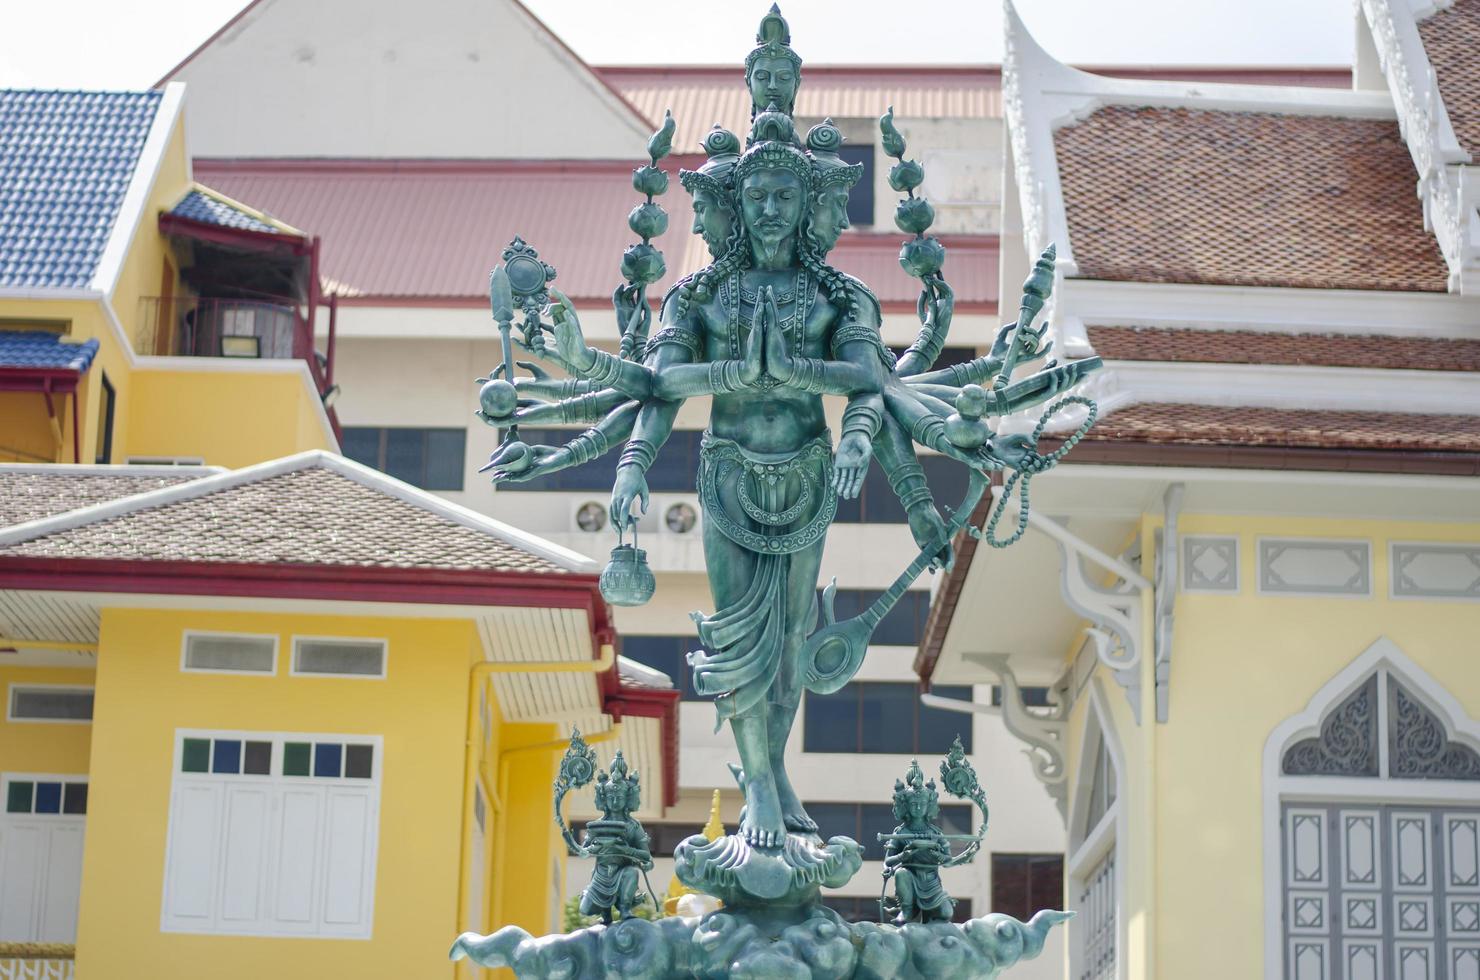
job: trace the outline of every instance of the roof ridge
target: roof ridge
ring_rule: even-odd
[[[346,458],[320,450],[309,451],[138,493],[0,529],[0,547],[10,546],[145,511],[195,499],[305,470],[323,469],[363,487],[378,492],[470,530],[482,532],[504,543],[570,571],[589,574],[596,570],[596,563],[587,557],[408,484]]]

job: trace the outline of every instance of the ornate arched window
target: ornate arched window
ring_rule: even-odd
[[[1451,696],[1390,642],[1381,639],[1318,693],[1305,713],[1277,728],[1266,749],[1266,975],[1298,980],[1480,980],[1480,732]]]
[[[1122,976],[1124,918],[1121,911],[1123,887],[1116,869],[1122,845],[1124,761],[1114,734],[1103,693],[1096,682],[1091,687],[1084,734],[1080,742],[1077,784],[1070,822],[1070,851],[1067,864],[1069,900],[1078,917],[1071,953],[1071,976],[1076,980],[1115,980]]]

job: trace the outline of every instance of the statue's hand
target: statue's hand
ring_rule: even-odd
[[[631,512],[634,501],[640,503],[640,513],[645,515],[649,504],[649,490],[642,470],[635,465],[629,465],[618,468],[610,505],[610,516],[614,527],[620,530],[636,524],[636,519]]]
[[[550,311],[556,343],[556,354],[559,360],[575,369],[578,374],[589,371],[596,361],[595,352],[588,347],[583,336],[574,306],[566,295],[552,288],[551,295],[555,302],[551,304]]]
[[[740,372],[740,381],[748,386],[754,386],[760,381],[764,373],[763,352],[766,338],[759,312],[746,341],[745,355]]]
[[[516,440],[501,445],[490,458],[489,462],[480,468],[479,472],[492,470],[491,478],[494,483],[509,482],[523,482],[545,475],[554,469],[552,464],[561,451],[558,447],[525,444]]]
[[[939,548],[929,566],[931,570],[943,569],[948,571],[953,567],[954,557],[948,526],[934,505],[927,501],[923,501],[910,510],[907,517],[910,528],[917,546],[922,549],[944,542]]]
[[[1020,471],[1031,458],[1035,451],[1034,444],[1028,436],[1021,434],[1009,434],[996,437],[989,443],[991,455],[1009,467]]]
[[[795,372],[787,337],[781,326],[774,290],[767,286],[763,297],[758,302],[756,322],[763,328],[765,355],[765,369],[767,374],[784,384],[791,380]]]
[[[844,435],[839,443],[834,462],[832,485],[843,499],[855,499],[860,492],[872,453],[872,446],[868,437],[862,432],[854,431]]]

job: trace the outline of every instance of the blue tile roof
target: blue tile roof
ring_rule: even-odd
[[[80,344],[64,342],[60,335],[44,331],[0,331],[0,368],[67,369],[83,372],[87,371],[99,348],[100,341],[94,337]]]
[[[100,92],[0,90],[0,287],[86,288],[103,252],[162,97],[160,92]]]
[[[197,190],[191,190],[169,213],[187,219],[231,228],[273,233],[279,233],[281,229],[229,204],[225,201],[212,197]]]

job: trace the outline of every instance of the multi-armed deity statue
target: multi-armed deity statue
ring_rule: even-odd
[[[481,418],[508,431],[488,466],[496,482],[533,479],[593,459],[623,443],[609,510],[620,534],[649,503],[645,477],[688,397],[712,397],[696,482],[704,517],[702,538],[715,612],[695,615],[699,643],[689,658],[695,691],[711,698],[734,734],[745,806],[737,834],[712,841],[693,836],[675,854],[680,881],[725,903],[703,920],[623,921],[610,929],[535,940],[518,930],[460,939],[453,953],[539,977],[563,960],[582,970],[651,977],[773,974],[822,976],[988,976],[1038,948],[1060,913],[1042,913],[1029,924],[993,915],[957,927],[944,915],[903,913],[924,906],[926,847],[905,843],[893,865],[903,918],[924,920],[904,927],[847,925],[820,904],[820,888],[844,885],[862,865],[859,844],[843,836],[824,841],[785,771],[784,748],[804,691],[834,693],[857,674],[874,627],[921,572],[951,564],[953,536],[963,529],[999,547],[1015,541],[1027,521],[1025,498],[1014,534],[998,539],[999,504],[981,530],[968,523],[994,471],[1009,471],[1002,503],[1067,452],[1095,419],[1091,401],[1066,394],[1045,410],[1032,434],[1008,434],[987,423],[1053,400],[1099,365],[1095,359],[1018,371],[1049,353],[1033,322],[1052,289],[1053,253],[1045,252],[1026,285],[1019,319],[1001,330],[987,356],[933,371],[950,327],[954,298],[941,273],[946,250],[928,231],[935,215],[917,191],[924,177],[887,113],[880,121],[891,186],[902,194],[895,223],[908,234],[900,264],[922,282],[917,339],[898,357],[882,343],[880,305],[866,284],[830,266],[826,257],[848,225],[847,200],[863,169],[840,160],[841,131],[826,120],[799,137],[792,115],[802,70],[784,19],[773,6],[744,65],[753,118],[744,140],[716,126],[703,140],[706,163],[679,176],[713,261],[667,291],[652,335],[646,289],[666,273],[661,253],[649,241],[665,231],[668,217],[653,199],[668,187],[659,163],[671,147],[672,119],[649,142],[650,163],[634,172],[634,186],[647,197],[628,218],[641,242],[628,247],[613,302],[623,340],[617,355],[587,346],[573,305],[550,285],[556,274],[519,238],[506,249],[491,290],[506,360],[483,384]],[[825,538],[840,499],[856,497],[873,462],[881,467],[904,507],[918,550],[883,597],[857,617],[837,623],[825,589],[820,629],[816,591]],[[621,545],[601,581],[609,602],[634,605],[650,598],[654,581],[634,546]],[[914,452],[917,444],[958,461],[970,473],[965,499],[938,507]],[[526,361],[532,377],[514,379],[510,333],[517,305],[524,313],[521,347],[562,367],[571,379],[558,381]],[[519,423],[594,422],[563,447],[531,446],[518,439]],[[1050,419],[1065,409],[1083,414],[1081,425],[1051,454],[1038,453],[1038,439]],[[836,446],[827,424],[824,396],[844,399]],[[619,931],[653,930],[613,946]]]

